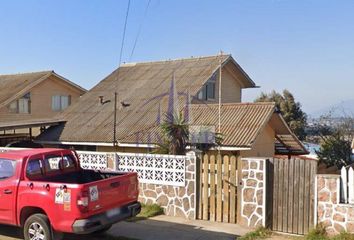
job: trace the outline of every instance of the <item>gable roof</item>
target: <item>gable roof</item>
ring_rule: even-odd
[[[60,132],[60,136],[56,136],[56,140],[62,141],[79,142],[100,142],[113,143],[114,96],[114,92],[118,92],[118,103],[122,101],[126,102],[131,105],[127,108],[119,109],[117,115],[117,137],[118,141],[122,141],[130,135],[143,130],[148,129],[156,122],[156,117],[160,105],[162,113],[167,108],[168,94],[173,74],[175,79],[176,87],[179,93],[185,93],[189,92],[191,96],[195,96],[205,83],[216,73],[219,68],[220,64],[234,63],[236,61],[229,55],[220,55],[215,56],[163,61],[127,64],[123,65],[113,72],[83,96],[80,99],[77,103],[69,107],[58,117],[67,121]],[[254,82],[250,80],[248,76],[244,75],[243,80],[246,87],[255,86]],[[98,100],[100,96],[104,96],[104,101],[111,101],[100,105]],[[53,136],[43,134],[39,139],[53,139]],[[179,96],[180,106],[185,105],[185,97]]]
[[[29,90],[45,80],[52,75],[69,84],[83,92],[87,91],[83,88],[63,77],[57,74],[53,71],[42,71],[40,72],[36,72],[15,74],[5,75],[0,75],[0,108],[7,105],[18,98],[19,98],[26,94]]]

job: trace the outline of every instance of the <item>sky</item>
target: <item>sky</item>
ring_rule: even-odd
[[[151,0],[148,8],[149,0],[131,0],[125,42],[122,54],[122,62],[137,62],[212,55],[218,54],[221,50],[232,55],[260,88],[243,90],[243,101],[253,101],[261,92],[280,91],[287,89],[292,92],[308,114],[346,100],[354,99],[354,1],[302,0],[198,0]],[[124,23],[128,0],[0,0],[0,74],[52,70],[89,90],[118,66]],[[137,38],[137,44],[132,55],[132,49]]]

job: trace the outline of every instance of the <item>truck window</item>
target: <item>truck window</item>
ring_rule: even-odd
[[[47,173],[59,170],[61,168],[60,163],[62,159],[62,156],[58,155],[50,155],[45,157],[44,166],[45,164],[45,169]]]
[[[63,165],[64,169],[75,169],[76,167],[75,162],[76,162],[73,156],[71,155],[64,155],[63,158]]]
[[[15,166],[16,162],[12,160],[4,159],[0,159],[0,180],[9,178],[13,176],[15,172]]]
[[[28,177],[39,176],[37,175],[42,175],[42,167],[41,160],[39,159],[33,159],[35,160],[30,160],[27,165],[26,174]]]

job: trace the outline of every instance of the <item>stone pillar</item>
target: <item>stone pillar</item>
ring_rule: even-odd
[[[340,175],[319,174],[316,179],[317,193],[316,202],[317,200],[317,223],[325,227],[328,234],[333,235],[337,234],[344,231],[354,233],[354,204],[344,204],[340,203]]]
[[[242,182],[241,199],[241,215],[240,224],[251,227],[265,226],[265,203],[266,195],[265,189],[266,171],[266,159],[256,158],[242,158],[241,161],[241,175],[240,177]]]

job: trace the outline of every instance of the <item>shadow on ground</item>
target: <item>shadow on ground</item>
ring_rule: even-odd
[[[237,236],[231,234],[214,231],[208,231],[202,228],[190,225],[153,220],[149,219],[135,222],[121,222],[114,225],[110,231],[102,235],[78,235],[68,234],[64,235],[64,240],[99,240],[103,239],[110,240],[163,240],[167,239],[172,240],[216,240],[235,240]],[[16,227],[0,225],[0,240],[18,240],[23,239],[20,229]]]

